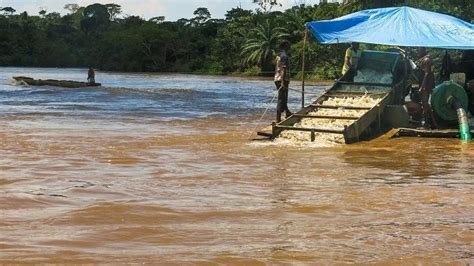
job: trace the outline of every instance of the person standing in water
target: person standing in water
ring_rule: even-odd
[[[95,72],[93,68],[91,67],[89,67],[88,73],[88,77],[87,79],[89,84],[95,84]]]
[[[343,77],[340,80],[353,82],[355,77],[357,73],[357,69],[358,63],[362,53],[359,49],[359,43],[353,42],[352,42],[350,47],[346,49],[344,60],[344,64],[342,69],[342,73]]]
[[[281,115],[284,111],[287,118],[293,114],[288,107],[288,90],[290,81],[289,58],[288,54],[291,48],[291,44],[287,41],[283,41],[279,46],[280,52],[276,60],[276,66],[274,80],[278,93],[277,111],[276,120],[277,124],[281,122]]]

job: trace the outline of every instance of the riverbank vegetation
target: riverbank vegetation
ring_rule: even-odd
[[[333,18],[363,9],[381,7],[404,5],[422,8],[453,15],[468,21],[474,20],[474,2],[470,0],[443,0],[439,1],[419,0],[351,0],[340,3],[327,3],[323,1],[316,5],[297,5],[283,12],[271,10],[273,5],[278,5],[278,1],[256,0],[256,10],[245,10],[237,7],[228,11],[223,19],[215,19],[206,7],[196,8],[193,18],[168,21],[162,15],[147,19],[136,16],[122,14],[121,6],[116,4],[95,4],[84,7],[74,4],[66,5],[67,14],[63,15],[59,13],[42,10],[39,14],[17,13],[14,7],[0,7],[0,66],[71,67],[83,67],[92,66],[101,70],[124,71],[144,71],[219,74],[233,74],[264,75],[273,72],[274,55],[279,42],[285,39],[293,44],[291,61],[294,74],[300,75],[304,34],[304,23],[309,21]],[[319,45],[312,40],[308,42],[306,53],[307,63],[306,68],[312,77],[318,79],[336,78],[339,74],[346,45]]]

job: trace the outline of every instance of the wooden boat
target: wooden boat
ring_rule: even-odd
[[[29,77],[17,76],[12,78],[14,79],[14,80],[23,84],[35,86],[53,86],[71,88],[92,87],[96,87],[101,86],[101,83],[90,83],[73,81],[63,80],[55,80],[51,79],[43,80],[39,79],[37,80]]]

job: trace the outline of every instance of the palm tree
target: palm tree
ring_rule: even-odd
[[[274,27],[272,23],[268,19],[263,23],[259,23],[254,30],[250,31],[249,38],[245,42],[243,46],[241,55],[245,56],[244,62],[248,65],[256,65],[262,68],[268,65],[271,61],[275,54],[275,50],[277,47],[279,42],[290,36],[286,32],[284,28],[280,27]]]

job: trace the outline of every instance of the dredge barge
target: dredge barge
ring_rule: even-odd
[[[405,105],[405,98],[411,90],[411,70],[406,59],[402,54],[395,52],[363,51],[359,64],[356,77],[353,82],[338,80],[332,87],[310,104],[280,123],[275,123],[261,130],[256,134],[272,139],[281,138],[296,141],[317,141],[321,139],[332,142],[349,144],[374,138],[390,130],[393,137],[400,137],[404,136],[419,137],[462,138],[464,134],[473,134],[468,125],[463,125],[464,131],[456,129],[458,122],[457,112],[467,107],[467,96],[462,87],[450,81],[438,85],[433,94],[432,101],[433,110],[444,127],[440,129],[422,129],[410,124],[408,111]],[[459,99],[457,108],[452,107],[452,99]]]
[[[464,74],[466,79],[462,81],[449,77],[450,68],[447,62],[442,80],[451,79],[438,84],[431,95],[431,107],[436,121],[441,129],[422,129],[422,120],[419,116],[421,108],[420,99],[415,98],[416,94],[410,95],[410,102],[404,102],[410,91],[415,92],[420,91],[411,87],[412,74],[416,68],[401,47],[434,48],[469,51],[474,49],[474,30],[471,23],[443,14],[403,6],[363,10],[330,20],[313,21],[305,23],[306,31],[303,44],[302,61],[303,84],[302,82],[302,103],[303,109],[278,124],[274,123],[257,133],[272,139],[279,138],[314,141],[325,139],[340,143],[352,143],[365,139],[371,139],[389,130],[395,136],[448,137],[458,137],[466,141],[471,140],[473,132],[469,123],[468,109],[474,115],[474,78],[472,61],[465,60],[463,66],[458,65],[455,74]],[[339,80],[326,92],[309,105],[304,104],[305,43],[310,33],[317,42],[324,44],[359,43],[390,46],[394,52],[364,51],[352,71],[355,75],[354,81]],[[421,83],[418,77],[417,83]]]
[[[293,139],[317,141],[318,137],[330,138],[335,141],[349,144],[357,142],[362,138],[381,132],[383,127],[382,122],[383,116],[386,106],[400,102],[408,83],[404,63],[400,54],[392,52],[363,51],[357,72],[358,74],[353,82],[339,80],[326,92],[309,105],[278,124],[272,124],[271,132],[259,132],[258,135],[274,138],[280,137]]]

